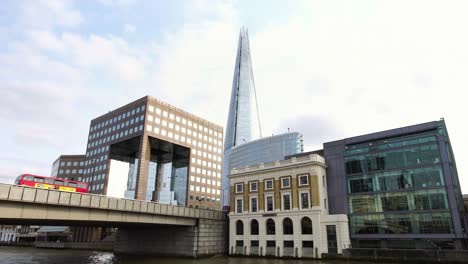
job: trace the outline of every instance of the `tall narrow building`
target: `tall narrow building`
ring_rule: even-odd
[[[258,109],[251,59],[249,43],[248,32],[246,28],[241,28],[238,45],[237,55],[233,79],[232,89],[229,110],[224,147],[224,155],[222,179],[222,186],[223,192],[222,197],[223,201],[223,205],[228,205],[229,201],[229,185],[228,178],[230,165],[229,164],[230,151],[233,147],[261,138],[261,132]]]

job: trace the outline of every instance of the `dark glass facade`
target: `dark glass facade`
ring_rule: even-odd
[[[352,247],[356,247],[400,248],[447,248],[459,249],[466,248],[466,236],[463,203],[454,159],[444,120],[443,120],[361,136],[323,144],[327,166],[330,200],[330,213],[347,213],[349,218]]]

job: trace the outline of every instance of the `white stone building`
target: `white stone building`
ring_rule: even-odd
[[[321,257],[323,253],[334,254],[339,254],[350,245],[348,226],[348,219],[346,215],[328,215],[326,179],[326,167],[323,157],[313,154],[309,156],[256,165],[239,169],[233,169],[230,176],[231,200],[231,205],[229,217],[230,226],[229,253],[233,255],[252,255],[286,257]]]

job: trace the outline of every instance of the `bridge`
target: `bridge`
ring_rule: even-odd
[[[0,223],[4,224],[27,225],[56,225],[71,226],[78,225],[118,227],[113,251],[119,253],[181,256],[194,257],[224,253],[224,237],[226,226],[226,216],[220,211],[196,208],[190,208],[145,201],[115,198],[92,194],[73,193],[54,190],[50,190],[4,184],[0,184]]]

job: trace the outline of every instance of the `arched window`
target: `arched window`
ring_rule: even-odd
[[[283,234],[288,235],[294,234],[293,233],[293,223],[291,219],[289,218],[285,218],[283,221]]]
[[[274,235],[275,233],[275,223],[273,219],[268,219],[266,222],[266,234],[269,235]]]
[[[253,219],[251,222],[251,235],[258,235],[259,233],[259,224],[257,220]]]
[[[240,220],[239,219],[236,223],[236,235],[243,235],[243,231],[244,227],[243,222]]]
[[[303,219],[302,217],[301,224],[302,234],[311,234],[313,233],[312,228],[312,222],[310,218],[306,217],[304,217]]]

